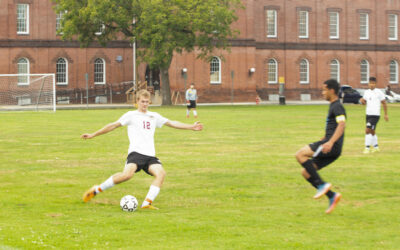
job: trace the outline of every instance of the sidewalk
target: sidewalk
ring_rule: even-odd
[[[58,104],[56,107],[57,110],[77,110],[82,109],[80,110],[89,109],[93,110],[96,109],[130,109],[134,107],[132,104],[120,103],[115,104],[88,104],[90,105],[82,104]],[[14,105],[12,106],[0,106],[0,111],[35,111],[37,107],[33,105],[29,106],[22,106]],[[255,102],[248,102],[232,103],[198,103],[197,106],[234,106],[257,105]],[[314,101],[286,101],[286,105],[326,105],[330,103],[322,100],[316,100]],[[261,101],[259,106],[268,105],[279,105],[279,102]],[[40,107],[41,111],[42,109],[52,110],[52,106],[44,107]],[[178,104],[174,106],[186,106],[186,104]],[[149,105],[152,107],[158,107],[162,105]]]

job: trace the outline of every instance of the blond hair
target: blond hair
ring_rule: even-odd
[[[145,89],[141,89],[143,90],[138,91],[136,95],[136,100],[139,101],[140,99],[140,97],[149,98],[150,98],[151,94],[150,96],[150,92]]]

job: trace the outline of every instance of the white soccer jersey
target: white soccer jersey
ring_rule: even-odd
[[[124,114],[118,121],[123,126],[127,125],[128,135],[130,143],[128,153],[135,152],[145,155],[150,156],[155,156],[155,152],[154,139],[155,128],[161,128],[169,119],[162,117],[159,113],[147,111],[145,114],[141,112],[137,111],[130,111]]]
[[[369,89],[365,91],[363,98],[365,99],[366,103],[366,113],[367,115],[371,115],[380,116],[381,105],[381,101],[385,100],[385,97],[383,93],[379,90],[375,88],[374,90]]]

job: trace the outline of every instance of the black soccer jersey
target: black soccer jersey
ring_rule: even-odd
[[[331,138],[335,131],[337,127],[339,121],[345,121],[346,119],[346,114],[345,110],[343,106],[340,102],[339,100],[336,101],[331,103],[330,106],[326,122],[326,130],[325,137],[328,141]],[[338,140],[339,143],[343,142],[344,133]]]

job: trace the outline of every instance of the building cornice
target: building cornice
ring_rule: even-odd
[[[349,51],[400,51],[400,45],[382,44],[356,44],[334,43],[306,43],[262,42],[258,42],[253,39],[232,39],[230,42],[232,47],[254,47],[255,49],[282,50],[326,50]],[[76,48],[80,48],[79,42],[75,41],[45,40],[13,40],[7,39],[1,40],[0,38],[0,48]],[[131,48],[131,43],[127,41],[111,41],[104,47],[97,43],[92,44],[87,48]]]

